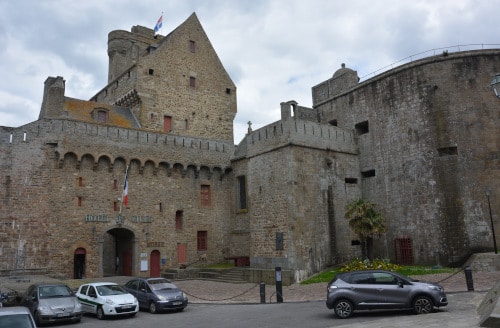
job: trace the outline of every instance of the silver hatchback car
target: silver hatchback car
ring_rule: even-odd
[[[327,287],[327,297],[326,304],[327,308],[334,309],[336,316],[342,319],[351,317],[354,311],[359,310],[390,309],[412,309],[417,314],[429,313],[436,307],[446,306],[448,303],[443,287],[434,283],[420,282],[393,272],[381,270],[363,270],[337,274]]]

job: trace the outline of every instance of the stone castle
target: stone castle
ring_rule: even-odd
[[[195,13],[167,36],[155,35],[153,30],[135,25],[130,31],[112,31],[108,37],[109,72],[107,85],[87,101],[66,97],[64,77],[50,77],[46,80],[39,120],[20,127],[0,127],[0,272],[6,274],[17,271],[48,272],[76,278],[118,275],[158,276],[168,269],[188,266],[201,258],[212,264],[232,259],[239,265],[259,270],[279,267],[290,272],[295,282],[328,267],[361,255],[360,243],[344,216],[346,205],[359,197],[377,203],[387,220],[388,232],[375,242],[375,255],[401,264],[459,264],[473,252],[491,250],[493,238],[485,193],[488,189],[493,218],[499,232],[500,194],[500,104],[488,84],[500,67],[500,49],[477,50],[438,55],[405,64],[360,83],[356,72],[342,65],[330,79],[312,87],[312,109],[287,100],[281,104],[281,120],[252,131],[236,146],[233,140],[233,121],[237,110],[236,87],[222,65]],[[128,205],[121,202],[126,171],[128,178]]]

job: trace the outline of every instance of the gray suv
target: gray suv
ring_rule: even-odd
[[[364,270],[337,274],[327,287],[327,295],[326,306],[330,309],[334,309],[336,316],[343,319],[351,317],[354,311],[359,310],[390,309],[412,309],[417,314],[429,313],[436,307],[446,306],[448,303],[443,287],[434,283],[420,282],[404,276],[392,272],[381,270]]]

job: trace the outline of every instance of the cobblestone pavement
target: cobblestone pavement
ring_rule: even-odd
[[[494,272],[473,272],[474,293],[467,291],[467,285],[464,272],[452,275],[448,274],[437,274],[421,276],[413,276],[413,278],[441,284],[449,296],[450,305],[435,313],[423,316],[405,316],[399,317],[390,316],[374,317],[373,322],[359,322],[363,316],[354,317],[349,320],[339,320],[332,322],[332,326],[342,326],[372,328],[387,327],[402,328],[419,326],[426,327],[478,327],[479,317],[477,313],[477,308],[486,294],[500,278],[500,271]],[[173,282],[188,294],[190,304],[251,304],[260,303],[260,284],[246,283],[228,283],[205,280],[177,280]],[[75,290],[80,284],[92,281],[109,281],[124,285],[131,277],[121,276],[79,280],[61,280],[40,276],[28,276],[24,277],[0,277],[0,288],[2,292],[9,291],[15,291],[22,294],[30,284],[37,282],[64,282]],[[283,303],[298,302],[324,302],[326,298],[326,282],[306,285],[296,284],[289,286],[283,286]],[[265,303],[276,303],[276,289],[274,285],[265,285]]]
[[[188,294],[190,303],[260,303],[260,285],[252,283],[228,283],[206,280],[194,280],[190,279],[173,281],[176,285]],[[58,282],[62,281],[67,284],[73,289],[86,282],[93,281],[109,281],[124,285],[131,277],[121,276],[79,280],[75,279],[60,280],[43,276],[27,276],[25,277],[0,277],[0,290],[4,292],[13,290],[20,294],[24,292],[30,284],[37,282]],[[296,284],[288,286],[283,286],[283,302],[297,302],[326,300],[326,283],[306,284],[308,285]],[[444,287],[447,293],[468,291],[464,273],[462,271],[457,274],[452,275],[445,273],[411,277],[415,279],[438,283]],[[472,272],[475,292],[486,292],[494,286],[495,282],[500,281],[500,271],[493,272]],[[276,289],[274,285],[265,285],[266,303],[276,303]]]

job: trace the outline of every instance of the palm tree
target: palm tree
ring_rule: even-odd
[[[373,259],[373,239],[374,237],[378,238],[388,230],[385,224],[386,220],[378,209],[376,204],[361,199],[357,199],[346,206],[345,218],[349,221],[349,226],[360,239],[362,248],[362,257],[371,260]]]

